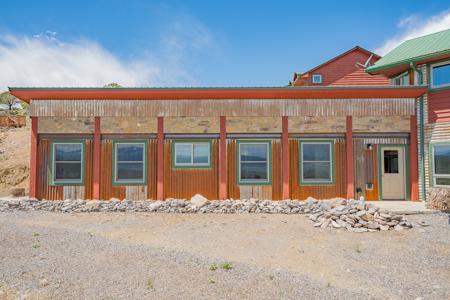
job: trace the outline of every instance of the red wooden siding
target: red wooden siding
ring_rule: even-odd
[[[430,91],[428,95],[428,102],[429,114],[428,112],[429,119],[429,123],[450,122],[450,88],[445,90],[435,91]]]
[[[346,197],[347,188],[346,181],[346,148],[344,140],[338,140],[335,144],[335,158],[334,162],[335,166],[334,171],[335,184],[330,186],[324,185],[300,185],[299,174],[299,141],[295,139],[291,139],[289,143],[290,149],[290,189],[291,199],[298,199],[303,200],[310,196],[319,199],[328,199],[338,197]]]
[[[170,198],[189,199],[197,193],[201,194],[209,199],[218,199],[219,185],[218,171],[219,167],[218,161],[219,149],[219,144],[218,140],[212,140],[212,164],[211,168],[172,168],[172,140],[165,140],[164,147],[164,198]]]

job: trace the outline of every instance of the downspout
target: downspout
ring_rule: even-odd
[[[420,149],[419,154],[421,182],[422,198],[422,199],[425,203],[426,200],[426,196],[425,179],[425,165],[424,154],[425,150],[424,139],[424,109],[423,96],[421,96],[419,100],[419,117],[420,139],[420,143],[419,141]]]
[[[424,154],[425,150],[424,139],[424,110],[423,95],[419,99],[419,137],[419,165],[421,181],[422,199],[424,201],[426,201],[426,197],[425,176],[425,165]],[[422,85],[423,83],[423,72],[416,67],[411,61],[410,64],[410,68],[419,74],[420,74],[420,80],[415,84]]]

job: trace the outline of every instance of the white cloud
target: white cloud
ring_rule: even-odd
[[[195,19],[191,19],[188,24],[180,22],[167,26],[168,30],[163,32],[159,45],[142,53],[135,55],[136,58],[129,60],[120,59],[101,45],[88,39],[66,42],[62,42],[56,38],[56,32],[50,31],[30,37],[19,37],[11,35],[0,35],[0,91],[5,90],[8,86],[55,87],[74,87],[79,86],[94,87],[103,86],[112,82],[116,82],[123,86],[151,86],[188,85],[195,82],[194,78],[191,73],[186,67],[190,57],[208,50],[213,47],[213,37],[206,27]]]
[[[411,15],[404,18],[400,20],[398,27],[404,31],[402,33],[384,42],[384,44],[374,51],[380,55],[384,55],[397,46],[406,40],[414,38],[443,30],[450,29],[450,11],[446,11],[438,15],[432,16],[426,19],[422,20],[419,16],[415,15]]]

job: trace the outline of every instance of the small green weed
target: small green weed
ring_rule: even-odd
[[[34,234],[33,232],[33,237],[37,237],[41,235],[40,234],[36,232]]]
[[[233,266],[231,262],[226,262],[222,263],[220,267],[221,267],[221,269],[225,270],[229,270],[233,269]]]
[[[35,249],[40,248],[40,245],[36,243],[32,245],[32,248]]]
[[[218,268],[217,264],[215,263],[214,263],[210,265],[209,270],[212,271],[216,271]]]
[[[211,278],[209,280],[210,285],[211,284],[213,284],[217,282]]]
[[[150,277],[147,281],[147,289],[153,289],[154,288],[153,283]]]

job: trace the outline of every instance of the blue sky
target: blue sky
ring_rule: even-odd
[[[406,38],[444,29],[450,28],[450,6],[443,1],[230,1],[139,1],[135,0],[119,1],[41,1],[2,1],[2,17],[0,21],[0,69],[4,70],[0,76],[0,90],[8,86],[98,86],[114,81],[126,86],[278,86],[287,84],[295,71],[305,71],[357,45],[381,52],[385,52]]]

